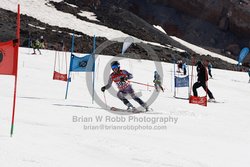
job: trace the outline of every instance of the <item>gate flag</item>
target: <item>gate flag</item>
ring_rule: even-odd
[[[125,52],[134,41],[134,39],[130,36],[126,38],[125,38],[122,49],[122,56]]]
[[[17,42],[18,44],[18,40],[10,40],[12,41],[4,42],[0,42],[0,74],[7,75],[16,75],[17,73],[17,59],[18,53],[16,47],[18,47]]]
[[[77,72],[93,72],[94,70],[94,66],[95,62],[93,56],[94,55],[89,54],[83,57],[78,57],[73,54],[71,54],[71,58],[70,71]]]
[[[16,25],[17,23],[16,30],[16,39],[5,42],[0,42],[0,74],[7,75],[14,75],[15,77],[14,89],[13,102],[12,112],[11,125],[11,129],[10,136],[12,137],[14,129],[15,108],[16,102],[16,97],[17,77],[18,59],[18,55],[20,36],[20,4],[18,4],[17,10],[17,14]]]
[[[188,75],[185,77],[179,77],[175,76],[175,87],[189,87],[189,76]]]
[[[248,54],[249,52],[249,48],[246,47],[242,49],[239,56],[238,64],[241,65],[243,61]]]

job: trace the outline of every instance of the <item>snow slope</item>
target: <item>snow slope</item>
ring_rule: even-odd
[[[225,61],[233,64],[237,64],[239,62],[237,61],[232,59],[218,54],[216,53],[214,53],[205,49],[192,44],[185,41],[174,36],[170,37],[177,41],[181,43],[189,48],[192,48],[192,50],[199,54],[207,55],[211,55],[212,57],[216,57],[221,59]]]
[[[20,48],[19,63],[15,128],[13,138],[9,137],[11,119],[13,88],[13,76],[0,76],[0,167],[52,167],[59,166],[64,167],[71,166],[112,167],[218,167],[226,166],[231,167],[248,167],[250,163],[249,157],[250,141],[250,116],[248,103],[250,91],[248,81],[248,77],[246,73],[228,71],[213,69],[214,79],[209,80],[209,87],[217,100],[225,103],[209,103],[207,107],[189,104],[188,101],[173,98],[172,79],[173,64],[161,63],[164,73],[163,85],[167,90],[160,94],[151,107],[155,110],[150,113],[131,115],[119,115],[106,111],[96,104],[91,104],[91,96],[87,90],[85,73],[73,74],[70,86],[68,100],[64,99],[66,82],[52,80],[54,60],[54,52],[42,50],[42,55],[31,55],[28,49]],[[152,84],[153,72],[155,68],[153,61],[121,60],[121,67],[133,72],[135,81]],[[103,73],[105,66],[109,67],[109,62],[114,57],[97,55],[96,64],[96,91],[99,98],[103,100],[103,94],[100,90],[107,78]],[[148,91],[145,86],[133,84],[134,89],[143,95],[141,99],[145,100],[154,92],[150,87]],[[106,96],[108,105],[124,108],[123,104],[117,98],[106,92]],[[149,127],[159,129],[121,130],[114,130],[120,126],[130,126],[130,128]],[[85,122],[73,122],[76,117],[85,118]],[[95,117],[103,117],[103,121],[97,122]],[[86,126],[94,128],[100,129],[87,130]],[[178,94],[186,91],[179,89]],[[113,130],[104,129],[112,126]],[[158,120],[163,118],[166,122],[162,122]],[[198,93],[203,94],[202,88]],[[159,121],[154,124],[153,119]],[[111,118],[113,123],[106,119]],[[137,122],[136,119],[145,119]],[[130,62],[132,66],[128,66]],[[139,105],[131,101],[135,105]]]
[[[25,14],[29,16],[33,17],[41,21],[50,25],[55,26],[63,27],[67,28],[81,32],[83,32],[88,35],[92,36],[96,35],[97,36],[105,37],[108,39],[113,39],[119,37],[127,37],[128,35],[118,30],[116,30],[100,25],[96,25],[96,24],[85,21],[79,19],[75,16],[71,14],[62,12],[57,10],[56,8],[50,5],[49,5],[47,0],[23,0],[21,1],[20,2],[21,10],[21,14]],[[2,0],[0,6],[0,8],[2,8],[15,12],[17,11],[17,1],[15,0]],[[62,0],[57,0],[57,2],[59,2]],[[53,17],[50,16],[53,15]]]

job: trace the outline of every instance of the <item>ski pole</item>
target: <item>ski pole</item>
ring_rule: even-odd
[[[146,84],[138,82],[132,81],[127,81],[129,82],[137,84],[146,86],[151,87],[155,87],[152,85]]]
[[[106,106],[106,110],[108,108],[107,105],[106,99],[105,92],[103,92],[105,104]]]

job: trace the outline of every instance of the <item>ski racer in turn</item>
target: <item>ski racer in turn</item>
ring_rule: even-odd
[[[142,101],[139,97],[135,95],[134,91],[131,85],[128,81],[128,80],[133,78],[132,74],[125,70],[121,70],[120,67],[120,63],[117,61],[113,61],[111,64],[111,68],[113,71],[110,75],[109,77],[108,84],[102,87],[101,90],[103,92],[111,87],[113,81],[114,82],[115,82],[119,90],[117,94],[117,97],[128,107],[127,110],[131,110],[132,112],[136,110],[134,106],[124,97],[129,94],[133,99],[134,100],[140,104],[146,111],[148,111],[148,107],[146,103]]]

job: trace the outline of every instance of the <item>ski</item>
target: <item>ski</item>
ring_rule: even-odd
[[[220,101],[209,101],[209,100],[206,102],[211,103],[224,103],[226,102]]]
[[[115,107],[111,107],[110,110],[113,111],[123,112],[136,113],[144,113],[150,111],[154,111],[150,108],[148,111],[142,110],[137,110],[139,109],[132,110],[128,110]]]

